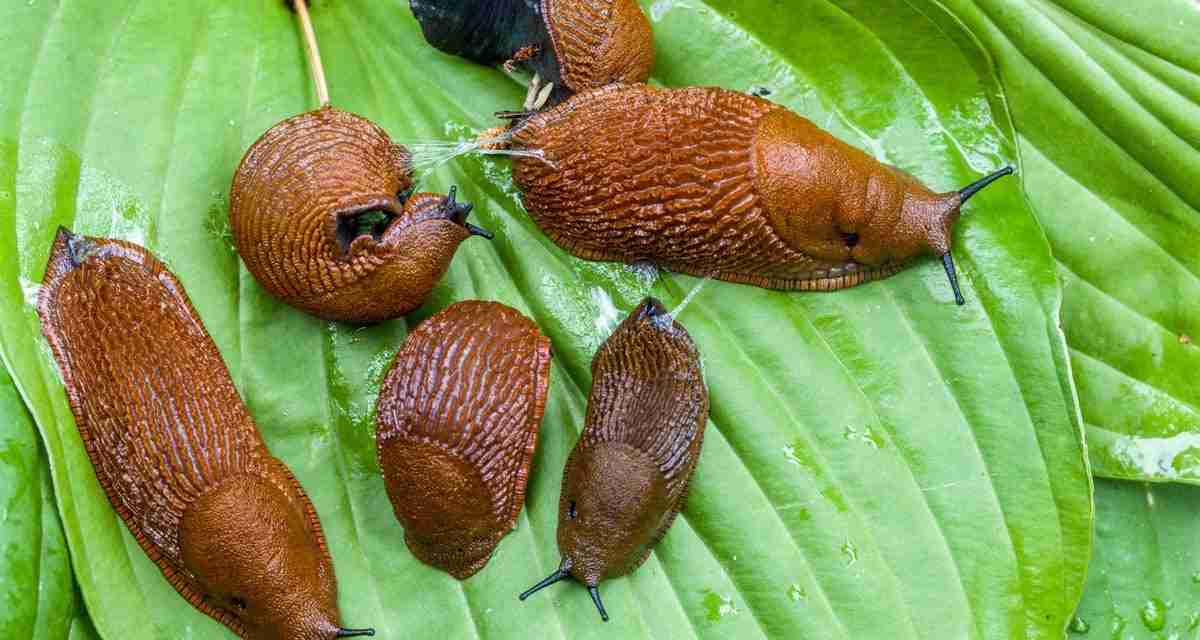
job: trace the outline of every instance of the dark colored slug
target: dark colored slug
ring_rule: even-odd
[[[951,255],[951,232],[964,202],[992,181],[1013,171],[1007,167],[959,191],[935,194],[905,172],[877,161],[781,106],[757,97],[715,88],[658,89],[642,85],[614,85],[578,95],[551,110],[530,114],[514,128],[513,147],[541,150],[542,159],[515,158],[513,178],[523,193],[526,208],[545,233],[566,250],[585,259],[628,262],[649,261],[669,270],[776,289],[833,290],[893,275],[921,253],[941,257],[959,304],[963,304]]]
[[[236,390],[217,349],[194,310],[181,284],[156,258],[139,246],[121,241],[82,237],[61,228],[52,249],[37,307],[42,326],[60,370],[77,427],[97,477],[114,509],[172,586],[192,605],[249,640],[322,640],[374,633],[370,630],[343,629],[340,625],[334,572],[320,523],[309,499],[288,468],[270,454]]]
[[[497,543],[513,528],[524,503],[526,486],[547,395],[550,369],[550,342],[532,321],[513,309],[494,302],[468,301],[456,303],[421,323],[409,336],[396,356],[380,390],[377,421],[377,448],[387,490],[398,519],[403,523],[407,545],[418,559],[463,580],[486,565]]]
[[[560,498],[557,540],[562,559],[559,569],[521,595],[520,600],[558,581],[573,578],[586,586],[604,621],[608,619],[597,589],[600,581],[628,574],[642,564],[676,518],[699,457],[709,405],[698,352],[686,330],[674,321],[658,301],[649,297],[623,322],[598,351],[592,362],[593,385],[589,397],[585,428],[567,461]]]
[[[267,290],[285,302],[323,319],[367,323],[399,317],[418,307],[444,273],[460,243],[472,234],[491,238],[490,234],[466,222],[472,205],[456,203],[454,189],[448,197],[427,193],[408,195],[413,185],[410,155],[373,122],[351,113],[327,107],[288,118],[265,132],[246,153],[234,177],[230,197],[230,219],[236,246],[248,269]]]
[[[648,20],[635,0],[411,0],[410,4],[428,42],[442,51],[485,64],[510,63],[528,68],[537,77],[533,89],[554,86],[547,98],[550,104],[556,104],[572,94],[616,82],[644,82],[649,76],[654,60],[653,34]]]

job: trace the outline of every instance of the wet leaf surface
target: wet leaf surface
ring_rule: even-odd
[[[1015,179],[971,201],[954,237],[968,305],[956,308],[938,263],[928,259],[884,282],[832,295],[785,293],[575,260],[544,238],[518,205],[505,160],[459,158],[430,173],[424,186],[443,190],[456,183],[497,240],[467,242],[426,307],[408,319],[362,328],[319,322],[277,302],[256,285],[232,250],[226,218],[229,181],[243,151],[267,126],[315,104],[292,15],[275,0],[161,4],[123,0],[95,8],[40,0],[0,9],[0,39],[16,46],[0,65],[0,195],[0,268],[2,351],[45,439],[76,574],[99,631],[114,639],[230,636],[178,598],[119,523],[95,481],[31,307],[56,225],[143,243],[166,261],[185,284],[273,452],[289,464],[310,494],[331,540],[346,624],[377,627],[382,638],[561,637],[1060,638],[1080,596],[1090,545],[1090,485],[1058,318],[1060,294],[1050,249]],[[1014,134],[986,57],[952,16],[931,3],[845,1],[787,6],[769,0],[657,1],[644,4],[655,28],[659,59],[654,82],[770,88],[772,98],[939,189],[952,189],[1016,158]],[[551,391],[524,515],[485,570],[462,584],[415,561],[405,548],[374,460],[373,407],[380,378],[410,326],[455,300],[479,297],[505,302],[533,316],[555,344]],[[673,307],[703,286],[679,316],[699,346],[712,394],[712,421],[686,510],[650,560],[633,575],[604,586],[611,622],[601,626],[584,589],[567,584],[522,604],[514,596],[558,565],[554,533],[560,472],[582,424],[593,350],[644,294],[653,293]],[[496,124],[490,113],[519,105],[525,88],[497,70],[473,66],[425,47],[405,3],[340,0],[313,10],[335,105],[374,118],[399,141],[416,144],[463,136]]]

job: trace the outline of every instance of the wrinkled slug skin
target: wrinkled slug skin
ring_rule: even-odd
[[[263,287],[285,302],[323,319],[364,323],[396,318],[418,307],[445,272],[459,244],[469,235],[450,213],[439,209],[444,197],[417,193],[402,204],[397,197],[413,187],[409,152],[393,143],[382,129],[360,116],[329,107],[287,118],[264,133],[247,152],[234,176],[230,199],[230,221],[236,247],[248,269]],[[356,216],[369,211],[383,212],[390,220],[378,239],[369,234],[356,235],[345,247],[339,239],[339,222],[346,226]]]
[[[38,302],[38,313],[61,374],[80,435],[98,479],[115,511],[169,582],[189,603],[247,639],[334,639],[339,623],[334,572],[321,528],[311,502],[286,466],[269,454],[219,355],[178,280],[153,255],[131,243],[78,236],[61,229],[54,243]]]
[[[653,35],[649,22],[636,0],[542,0],[542,10],[560,66],[562,80],[574,93],[600,87],[616,82],[625,83],[641,83],[649,77],[654,61]]]
[[[421,26],[426,40],[439,50],[485,64],[495,64],[516,59],[532,73],[537,73],[542,80],[559,86],[550,102],[557,103],[572,93],[600,87],[615,82],[645,82],[649,76],[655,59],[652,28],[637,0],[410,0],[410,6]]]
[[[560,498],[558,545],[572,576],[590,587],[602,580],[625,575],[638,567],[669,528],[680,508],[699,457],[710,404],[697,350],[686,330],[672,319],[658,301],[650,298],[640,304],[599,349],[592,362],[593,379],[584,429],[566,464]]]
[[[845,288],[893,274],[916,254],[949,252],[951,226],[959,215],[959,193],[934,194],[902,171],[879,162],[782,107],[759,98],[714,88],[657,89],[641,85],[615,85],[577,95],[553,109],[535,114],[515,129],[514,146],[541,150],[546,160],[515,158],[513,178],[523,193],[525,207],[549,238],[584,259],[629,262],[648,260],[668,270],[779,289],[828,290]]]
[[[524,503],[526,486],[549,386],[550,344],[532,321],[513,309],[495,302],[468,301],[456,303],[423,322],[407,337],[382,385],[378,404],[377,449],[387,491],[404,530],[406,543],[417,558],[460,579],[473,575],[487,563],[496,545],[513,527]]]

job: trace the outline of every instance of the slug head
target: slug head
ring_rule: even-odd
[[[185,511],[181,526],[180,541],[184,564],[197,580],[208,604],[228,614],[250,640],[330,640],[342,636],[336,600],[336,584],[328,557],[308,527],[304,509],[275,484],[262,476],[247,474],[231,478],[196,499]]]
[[[661,526],[662,516],[668,511],[668,499],[659,469],[646,454],[624,443],[596,442],[577,449],[568,462],[560,501],[558,545],[573,577],[585,585],[595,586],[602,580],[624,574],[631,564],[641,557]]]
[[[959,304],[963,304],[950,254],[953,224],[959,219],[962,204],[985,186],[1014,170],[1008,166],[961,190],[947,193],[934,193],[905,171],[879,162],[863,152],[843,142],[786,109],[776,108],[762,118],[754,143],[756,182],[766,213],[779,236],[795,250],[831,266],[859,265],[872,266],[898,265],[924,253],[941,257]]]
[[[384,198],[337,213],[335,235],[340,251],[348,258],[353,259],[364,256],[371,256],[383,262],[404,255],[426,255],[431,257],[430,269],[443,273],[460,242],[473,235],[493,239],[491,233],[466,221],[473,208],[473,204],[457,202],[457,188],[453,186],[447,196],[431,193],[419,193],[408,196],[402,206],[397,198]]]
[[[456,201],[456,187],[445,196],[431,193],[420,193],[408,196],[402,207],[396,198],[377,200],[337,213],[333,236],[338,248],[338,260],[353,266],[354,271],[363,275],[344,286],[307,301],[306,308],[322,317],[363,322],[376,322],[403,315],[420,305],[447,269],[460,243],[472,235],[491,239],[493,234],[466,221],[473,205]]]
[[[381,440],[379,444],[380,461],[388,493],[398,519],[404,524],[407,547],[424,563],[443,569],[460,580],[471,576],[484,566],[504,533],[494,514],[491,493],[476,469],[470,463],[438,446],[396,438]]]
[[[604,579],[623,575],[637,565],[654,542],[664,517],[669,511],[669,501],[659,470],[645,453],[622,443],[607,442],[581,443],[572,452],[566,467],[560,501],[557,537],[562,560],[559,569],[518,596],[521,601],[555,583],[572,578],[585,585],[602,619],[609,619],[599,594],[598,583]]]
[[[931,192],[909,174],[893,167],[889,167],[897,176],[903,187],[903,203],[894,226],[888,227],[888,216],[878,216],[866,223],[867,234],[872,238],[882,238],[890,229],[895,236],[893,253],[900,261],[925,252],[940,257],[957,304],[962,305],[966,303],[959,286],[958,278],[951,251],[953,225],[960,218],[962,205],[982,189],[1003,176],[1011,175],[1014,171],[1011,166],[1006,166],[957,191],[937,194]],[[883,253],[880,247],[875,247],[876,253]]]

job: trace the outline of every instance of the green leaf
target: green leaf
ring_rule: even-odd
[[[1047,243],[1013,179],[972,201],[955,237],[969,305],[955,307],[939,265],[928,259],[887,281],[831,295],[776,292],[673,275],[657,281],[624,266],[576,261],[548,241],[522,211],[505,161],[461,158],[428,177],[428,189],[458,184],[497,240],[466,242],[428,304],[410,319],[361,328],[318,322],[270,298],[243,269],[228,236],[226,194],[234,168],[247,146],[271,124],[314,105],[296,26],[281,2],[111,2],[95,8],[39,2],[0,9],[0,38],[15,50],[0,58],[1,108],[0,240],[11,259],[0,263],[1,345],[45,438],[76,572],[97,626],[106,638],[228,637],[176,596],[117,520],[97,486],[31,307],[55,226],[134,240],[151,248],[180,276],[273,452],[289,464],[312,497],[332,544],[345,622],[394,638],[553,637],[1060,638],[1082,590],[1091,530],[1090,481],[1058,317],[1060,293]],[[658,44],[657,83],[770,87],[773,99],[947,191],[1015,159],[1007,114],[986,59],[967,33],[935,3],[883,0],[783,6],[774,0],[647,1]],[[379,476],[373,448],[373,409],[380,376],[411,325],[455,299],[499,299],[533,316],[555,343],[551,390],[525,512],[486,569],[462,584],[417,562],[406,549]],[[712,397],[712,420],[686,509],[652,558],[632,576],[602,586],[613,621],[601,626],[583,588],[567,584],[520,604],[514,595],[558,565],[554,531],[561,470],[582,423],[594,349],[644,294],[655,293],[672,306],[703,285],[680,318],[699,344]],[[426,46],[404,2],[320,2],[313,12],[335,105],[370,116],[406,144],[457,136],[495,125],[490,113],[520,104],[525,88],[498,72],[443,55]]]
[[[0,365],[0,636],[14,640],[66,640],[75,624],[83,631],[90,628],[75,586],[62,527],[55,504],[48,465],[33,421],[20,398],[6,369]]]
[[[948,0],[948,4],[984,42],[997,63],[1018,133],[1025,187],[1051,243],[1064,284],[1063,327],[1068,340],[1094,472],[1107,477],[1200,483],[1200,314],[1200,119],[1200,9],[1190,0],[1160,0],[1149,5],[1118,0]]]
[[[1200,512],[1200,488],[1177,485],[1157,485],[1100,480],[1096,484],[1096,546],[1084,594],[1070,638],[1113,638],[1121,640],[1158,640],[1164,638],[1194,638],[1200,630],[1200,558],[1196,553],[1196,514]]]

